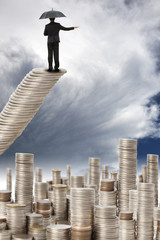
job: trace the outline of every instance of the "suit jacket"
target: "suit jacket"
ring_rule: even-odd
[[[60,30],[69,31],[69,30],[73,30],[75,28],[73,27],[67,27],[69,28],[64,27],[59,23],[55,22],[51,22],[45,26],[44,35],[47,36],[48,36],[48,42],[60,42],[59,33]]]

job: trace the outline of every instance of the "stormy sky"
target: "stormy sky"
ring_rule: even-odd
[[[41,0],[1,0],[0,9],[0,111],[5,106],[11,94],[26,74],[34,68],[38,67],[47,68],[47,56],[46,39],[43,35],[44,27],[48,20],[39,20],[40,15],[45,11],[52,9],[62,11],[68,18],[57,19],[63,26],[80,26],[80,28],[70,32],[60,32],[60,66],[68,71],[59,81],[45,100],[39,111],[23,133],[15,142],[0,158],[1,169],[0,173],[4,180],[4,168],[9,167],[14,167],[14,158],[15,152],[27,152],[35,154],[35,166],[42,167],[47,178],[51,177],[51,168],[62,168],[64,176],[66,164],[71,164],[73,174],[81,174],[88,169],[88,157],[100,157],[102,164],[108,164],[111,169],[118,169],[118,138],[138,138],[138,159],[139,167],[146,162],[147,153],[160,154],[159,142],[160,132],[159,128],[160,112],[159,105],[160,99],[160,0],[118,0],[114,1],[106,0]]]

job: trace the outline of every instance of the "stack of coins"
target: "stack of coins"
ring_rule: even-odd
[[[67,172],[68,184],[70,187],[70,182],[71,172],[71,168],[68,164],[67,166]]]
[[[12,169],[11,168],[7,168],[7,190],[12,191]]]
[[[48,191],[48,198],[51,203],[51,206],[55,205],[54,204],[54,191],[52,190],[53,191]],[[53,186],[52,187],[53,189]]]
[[[156,240],[160,240],[160,218],[157,222],[157,233]]]
[[[109,177],[109,166],[105,165],[102,165],[102,179],[108,179]]]
[[[71,212],[70,199],[70,195],[67,195],[67,218],[69,225],[71,222]]]
[[[39,200],[47,199],[48,197],[48,184],[45,182],[36,182],[35,185],[35,194],[34,199],[35,197],[35,202],[37,202]]]
[[[102,206],[95,206],[95,210],[94,225],[94,240],[111,240],[109,239],[119,240],[119,232],[118,219],[116,216],[116,207],[114,206],[110,206],[106,207]]]
[[[143,182],[146,183],[147,181],[147,166],[146,165],[142,165],[142,174]]]
[[[43,225],[46,226],[51,224],[51,203],[50,201],[46,199],[47,200],[41,200],[37,201],[37,212],[38,214],[42,214],[43,218]]]
[[[35,182],[42,182],[42,168],[36,168],[36,171]]]
[[[46,181],[48,185],[48,191],[51,191],[52,190],[52,186],[53,184],[52,180],[48,180]]]
[[[31,235],[21,234],[15,234],[17,235],[12,235],[12,239],[15,240],[32,240],[33,239]]]
[[[95,205],[98,205],[99,203],[99,192],[97,186],[98,185],[94,185],[89,184],[85,185],[85,188],[93,188],[95,191]]]
[[[26,214],[26,224],[27,234],[28,232],[29,227],[31,227],[35,225],[43,226],[43,218],[42,214],[30,213],[28,214]]]
[[[88,227],[92,226],[93,220],[93,215],[95,199],[95,193],[94,189],[88,188],[71,188],[71,224],[73,228],[80,227]]]
[[[67,71],[61,69],[60,72],[56,73],[47,72],[46,69],[38,68],[39,69],[34,69],[26,75],[22,81],[18,86],[11,96],[8,103],[6,105],[0,115],[0,123],[1,121],[0,128],[1,135],[0,148],[0,154],[2,154],[15,140],[18,136],[20,136],[23,131],[39,109],[44,100],[44,99],[51,89],[62,75]]]
[[[16,153],[15,157],[16,169],[16,174],[15,193],[15,201],[20,204],[26,205],[26,212],[32,212],[33,193],[33,174],[34,156],[33,154],[23,153]]]
[[[63,177],[62,176],[61,181],[63,185],[67,185],[68,187],[68,178],[67,177]]]
[[[157,224],[159,219],[160,221],[160,207],[154,207],[153,217],[154,221],[154,235],[156,236],[158,225]]]
[[[74,240],[91,240],[92,238],[92,228],[91,226],[89,227],[79,227],[73,228],[72,226],[72,235],[71,239]]]
[[[54,191],[52,190],[53,191],[48,191],[48,198],[51,203],[51,218],[52,218],[51,222],[52,222],[54,213]],[[53,184],[52,187],[53,189]]]
[[[11,232],[8,230],[4,230],[6,231],[0,231],[0,240],[10,240],[11,238]]]
[[[29,227],[29,229],[28,234],[34,237],[32,238],[35,240],[46,240],[46,228],[42,226],[38,226],[34,225],[35,226]]]
[[[115,182],[114,183],[116,189],[118,189],[118,178],[117,177],[118,173],[116,172],[112,172],[110,173],[111,175],[111,180],[112,178]]]
[[[70,189],[68,179],[67,177],[63,177],[61,180],[62,184],[67,186],[67,194],[70,194]]]
[[[147,170],[148,174],[147,179],[148,179],[148,183],[154,183],[155,185],[155,205],[153,206],[157,207],[158,205],[158,167],[159,167],[158,165],[159,157],[158,155],[148,154],[147,155],[147,166],[148,172]]]
[[[84,186],[84,176],[71,176],[70,185],[71,188],[83,188]]]
[[[16,234],[25,233],[26,227],[26,207],[25,205],[17,204],[8,204],[7,207],[7,221],[8,229],[12,231],[11,232],[12,234]]]
[[[136,184],[137,164],[137,140],[127,139],[120,139],[119,142],[119,184],[118,188],[119,192],[119,208],[120,212],[122,211],[129,210],[129,190],[133,190],[136,189]]]
[[[0,215],[7,215],[6,209],[6,205],[10,203],[11,201],[11,191],[7,190],[0,190]]]
[[[129,211],[132,212],[133,212],[133,218],[136,222],[137,220],[137,215],[138,201],[138,191],[136,190],[129,190]]]
[[[143,181],[143,177],[141,173],[138,175],[138,183],[142,183]]]
[[[84,185],[87,185],[88,183],[88,172],[85,172],[84,175]]]
[[[130,239],[135,240],[135,221],[133,219],[133,213],[129,212],[122,212],[120,213],[119,226],[119,240],[126,240]]]
[[[138,186],[138,213],[137,220],[138,218],[137,225],[137,229],[138,227],[137,234],[137,240],[141,240],[143,239],[148,240],[153,239],[153,217],[154,199],[154,184],[150,183],[139,183]]]
[[[99,204],[102,206],[117,206],[117,194],[115,189],[114,191],[114,180],[104,179],[101,182],[101,187],[100,191]]]
[[[46,231],[46,240],[70,240],[71,234],[71,226],[69,225],[65,225],[60,224],[56,225],[53,225],[47,226]]]
[[[6,217],[2,217],[4,216],[0,217],[0,231],[5,230],[6,229],[7,221]]]
[[[89,184],[96,185],[97,185],[97,186],[99,190],[100,178],[100,159],[96,158],[89,158]]]
[[[57,185],[53,185],[54,197],[54,203],[53,208],[54,206],[54,213],[56,217],[56,221],[60,221],[67,220],[67,199],[66,195],[67,193],[66,189],[67,191],[67,186],[62,184],[55,184]]]
[[[57,169],[53,169],[52,172],[52,180],[53,184],[61,184],[61,170]]]

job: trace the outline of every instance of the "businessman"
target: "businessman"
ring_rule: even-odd
[[[59,72],[59,41],[60,43],[59,32],[60,30],[69,31],[79,27],[67,27],[69,28],[64,27],[59,23],[55,22],[55,18],[50,18],[50,23],[45,26],[44,35],[47,36],[48,36],[48,44],[47,42],[48,48],[48,62],[49,66],[48,70],[49,72],[56,71],[54,72]],[[53,54],[54,56],[54,64],[55,62],[54,70],[52,65],[53,61]]]

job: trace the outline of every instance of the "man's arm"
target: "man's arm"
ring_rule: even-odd
[[[44,35],[44,36],[48,36],[48,33],[47,26],[45,26]]]
[[[65,27],[61,25],[60,26],[60,30],[68,31],[73,30],[74,30],[74,27]]]

